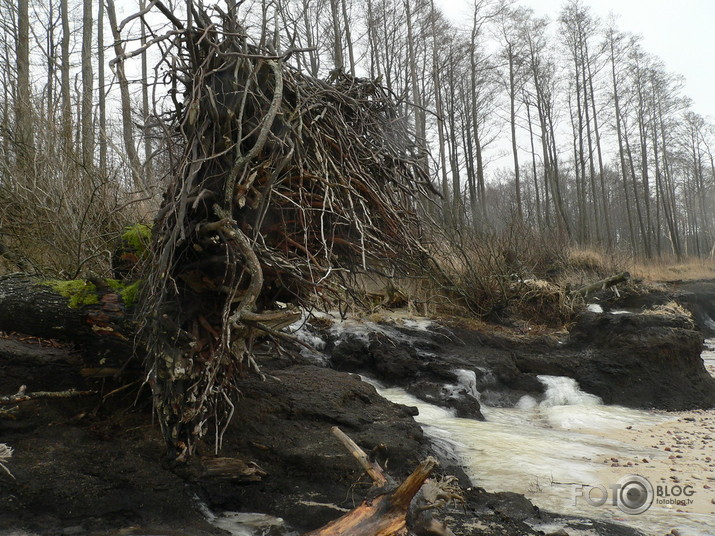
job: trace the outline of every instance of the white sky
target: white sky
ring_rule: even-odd
[[[715,120],[715,0],[583,0],[583,4],[591,7],[592,12],[605,21],[611,12],[616,16],[619,29],[643,36],[643,50],[662,58],[668,72],[685,76],[685,85],[683,93],[692,99],[694,111]],[[548,15],[552,20],[557,18],[565,0],[519,0],[518,4],[532,8],[538,16]],[[444,12],[454,20],[466,20],[459,13],[469,9],[470,0],[436,0]]]

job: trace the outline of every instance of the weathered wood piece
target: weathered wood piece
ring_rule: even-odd
[[[80,391],[73,389],[62,391],[46,391],[26,392],[26,386],[22,385],[16,394],[0,396],[0,405],[15,405],[19,403],[37,399],[52,399],[71,398],[81,396],[89,396],[97,394],[97,391],[88,390],[86,391]]]
[[[605,289],[622,283],[630,279],[630,275],[629,272],[623,272],[621,273],[571,291],[571,295],[575,295],[588,296],[590,293]]]
[[[253,462],[247,462],[239,458],[229,457],[216,457],[214,458],[205,458],[201,460],[204,471],[202,479],[225,480],[244,482],[259,482],[267,473]]]
[[[430,504],[413,504],[413,500],[438,463],[434,458],[430,457],[423,461],[399,486],[395,487],[377,464],[370,461],[365,452],[338,428],[334,427],[332,431],[366,471],[375,484],[368,496],[360,505],[341,517],[318,529],[305,534],[305,536],[404,536],[410,533],[410,524],[421,523],[423,529],[427,527],[435,534],[452,534],[443,525],[430,517],[422,518],[420,514],[434,506]]]

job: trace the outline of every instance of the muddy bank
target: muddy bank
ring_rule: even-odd
[[[157,426],[152,421],[148,397],[126,390],[102,400],[101,394],[113,390],[108,381],[91,381],[78,374],[78,357],[66,348],[42,348],[31,344],[2,340],[0,344],[0,393],[14,393],[21,382],[34,391],[44,389],[97,388],[101,395],[63,400],[40,400],[24,403],[15,419],[0,419],[0,440],[16,449],[9,466],[15,478],[0,473],[0,535],[20,531],[32,534],[185,534],[193,536],[225,534],[207,522],[202,512],[202,504],[213,510],[256,511],[279,515],[296,531],[313,530],[358,503],[367,490],[356,464],[330,434],[331,426],[338,425],[368,451],[372,451],[395,478],[402,478],[432,450],[413,417],[415,409],[394,404],[378,396],[373,387],[354,376],[316,365],[311,359],[272,359],[264,362],[265,381],[248,377],[241,386],[242,398],[220,455],[240,459],[263,475],[260,481],[248,482],[212,476],[207,469],[213,451],[204,445],[198,458],[187,465],[161,463],[164,446]],[[591,534],[614,535],[638,534],[630,529],[570,519],[562,520],[538,510],[522,496],[508,493],[491,494],[471,486],[461,470],[444,457],[440,472],[458,475],[466,503],[449,508],[444,515],[457,535],[488,534],[521,535],[544,534],[531,526],[587,527]]]
[[[530,535],[548,532],[559,526],[575,533],[610,535],[638,533],[611,525],[558,518],[540,511],[522,496],[508,493],[492,494],[472,486],[449,452],[436,452],[413,417],[416,409],[387,402],[351,372],[359,372],[400,387],[428,402],[453,409],[458,416],[481,419],[480,402],[493,406],[514,406],[523,395],[543,396],[544,386],[538,375],[563,375],[575,378],[583,390],[599,396],[606,402],[641,408],[685,409],[714,407],[715,381],[707,373],[699,356],[703,335],[687,317],[665,314],[581,314],[567,333],[527,338],[499,328],[476,330],[457,322],[434,324],[407,322],[383,325],[365,323],[358,333],[331,329],[313,330],[327,342],[324,348],[290,357],[263,357],[264,382],[253,376],[242,380],[240,400],[220,454],[255,470],[260,479],[254,482],[215,476],[210,469],[214,453],[207,444],[199,448],[199,457],[185,465],[161,462],[165,446],[152,416],[149,394],[134,387],[109,394],[122,385],[110,379],[87,379],[79,373],[83,361],[68,348],[44,346],[0,338],[0,394],[14,394],[22,384],[30,390],[96,389],[98,394],[90,397],[26,402],[14,418],[0,418],[0,441],[16,449],[9,466],[15,480],[0,471],[0,535],[20,530],[33,534],[187,534],[198,536],[225,533],[206,521],[203,511],[254,511],[280,515],[296,532],[317,528],[357,504],[367,490],[357,465],[330,434],[331,426],[339,426],[385,466],[396,479],[404,478],[427,454],[442,456],[441,473],[459,477],[466,504],[449,507],[444,516],[456,534]]]
[[[537,337],[520,337],[504,330],[476,331],[454,323],[419,331],[396,325],[392,327],[396,335],[389,337],[378,330],[361,337],[345,335],[329,344],[332,365],[339,369],[365,373],[389,384],[399,385],[422,400],[455,410],[457,416],[480,418],[479,399],[491,406],[513,406],[526,394],[537,397],[543,394],[544,386],[538,376],[567,376],[575,379],[584,391],[599,396],[605,403],[643,409],[687,410],[715,408],[715,381],[706,370],[700,355],[704,337],[690,317],[665,312],[614,314],[585,312],[577,317],[567,333]]]
[[[610,305],[613,307],[639,310],[651,308],[656,305],[661,305],[674,301],[680,304],[691,312],[699,330],[707,337],[715,337],[715,280],[701,280],[697,281],[672,281],[662,284],[661,290],[653,290],[643,294],[626,294],[620,299],[615,301]]]
[[[241,396],[232,425],[225,436],[221,455],[241,460],[261,476],[260,482],[214,475],[207,469],[214,454],[208,446],[201,446],[199,456],[188,464],[162,464],[163,444],[160,432],[152,421],[149,397],[128,390],[101,399],[115,387],[106,380],[92,381],[80,376],[78,357],[66,348],[46,348],[16,341],[0,340],[0,393],[14,393],[22,382],[30,391],[96,388],[99,395],[61,400],[39,400],[23,403],[15,419],[0,418],[0,440],[16,449],[9,466],[15,478],[0,473],[0,535],[21,531],[32,534],[188,534],[192,536],[226,534],[207,522],[201,509],[262,512],[282,516],[293,530],[303,531],[317,528],[358,503],[368,490],[356,464],[331,435],[330,428],[337,424],[401,480],[433,449],[414,420],[415,408],[394,404],[377,395],[375,389],[355,376],[316,365],[312,358],[271,359],[263,363],[266,381],[248,377],[241,385]],[[440,474],[456,474],[462,486],[465,503],[449,507],[443,515],[457,535],[488,534],[523,535],[544,534],[531,526],[586,527],[591,535],[634,535],[635,531],[596,522],[558,518],[540,511],[522,496],[509,493],[492,494],[473,487],[451,458],[443,456]]]

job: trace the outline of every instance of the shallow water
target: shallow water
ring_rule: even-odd
[[[659,449],[626,443],[623,436],[625,430],[640,430],[677,420],[673,414],[603,405],[598,397],[582,392],[573,379],[543,375],[541,379],[547,389],[543,401],[526,396],[513,408],[481,407],[486,421],[456,418],[453,411],[422,402],[399,388],[387,388],[365,377],[385,397],[397,403],[417,407],[420,413],[416,418],[437,447],[459,459],[474,484],[490,491],[510,491],[524,494],[538,507],[554,512],[607,520],[638,528],[648,535],[664,535],[677,528],[681,536],[715,536],[715,515],[708,513],[678,512],[676,507],[653,504],[646,512],[631,516],[609,501],[601,507],[588,504],[579,494],[588,493],[589,486],[603,485],[607,489],[618,482],[618,477],[608,471],[610,460],[639,460],[627,471],[637,476],[647,462],[661,460],[668,454]],[[213,521],[236,536],[274,534],[276,518],[250,519],[226,511]],[[368,331],[377,330],[391,337],[406,337],[389,327],[341,322],[334,325],[334,336],[367,336]],[[463,388],[479,397],[473,371],[455,371]],[[715,339],[707,341],[702,357],[709,372],[715,377]],[[534,527],[547,532],[560,529],[557,522],[554,526]],[[429,323],[417,323],[412,329],[427,330]],[[322,347],[311,340],[319,354]]]
[[[661,459],[667,455],[659,449],[626,443],[622,437],[623,431],[648,427],[676,420],[673,414],[603,405],[597,397],[581,392],[573,379],[547,376],[539,378],[546,386],[546,398],[540,402],[525,396],[515,408],[495,408],[482,405],[485,422],[456,418],[450,410],[424,403],[399,388],[378,388],[381,394],[394,402],[417,407],[420,413],[416,418],[435,441],[444,448],[452,447],[474,484],[490,491],[511,491],[524,494],[536,505],[549,511],[614,521],[638,528],[648,534],[665,534],[675,527],[682,536],[712,536],[715,532],[715,516],[709,513],[677,512],[677,507],[653,505],[646,511],[636,515],[626,514],[609,500],[602,507],[589,504],[579,495],[600,484],[608,489],[619,481],[604,468],[604,460],[641,460],[642,465],[627,469],[632,474],[637,476],[647,461]],[[711,373],[715,373],[715,340],[711,340],[703,358]],[[595,489],[593,502],[598,502],[598,493]]]

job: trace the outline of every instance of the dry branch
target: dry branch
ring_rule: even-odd
[[[0,444],[0,467],[10,476],[14,479],[15,478],[5,464],[9,461],[13,454],[13,449],[7,445],[3,443],[4,444]]]
[[[80,391],[73,389],[62,391],[44,391],[28,392],[26,391],[27,387],[23,384],[16,394],[0,396],[0,405],[13,405],[31,400],[42,399],[58,399],[71,398],[83,396],[89,396],[97,394],[97,391]]]
[[[437,465],[437,461],[432,456],[423,461],[400,485],[395,488],[377,464],[370,461],[364,451],[339,429],[335,427],[331,430],[375,482],[368,496],[360,505],[341,517],[314,531],[309,532],[303,536],[406,536],[410,530],[429,529],[432,534],[450,535],[451,531],[432,518],[421,514],[435,505],[425,503],[423,495],[418,501],[413,501],[433,470]]]

